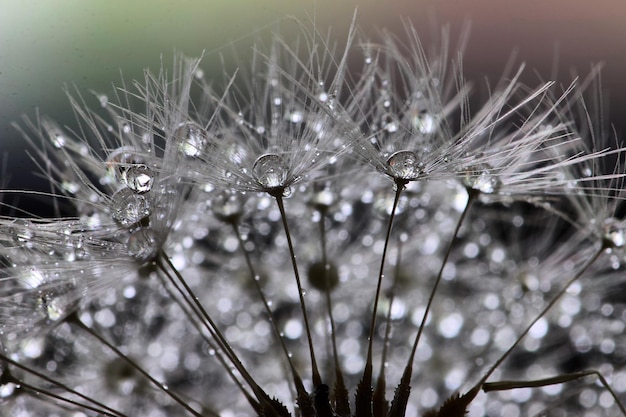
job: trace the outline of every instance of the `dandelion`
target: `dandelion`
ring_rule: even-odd
[[[580,105],[586,118],[585,82],[557,94],[551,81],[530,89],[520,83],[521,68],[491,88],[487,100],[474,106],[470,86],[451,57],[446,31],[436,54],[425,53],[413,28],[407,25],[408,44],[384,34],[381,42],[363,41],[363,70],[353,71],[348,60],[357,29],[351,27],[346,48],[337,53],[328,38],[304,30],[295,44],[276,38],[267,50],[256,46],[250,61],[236,70],[225,69],[223,84],[203,79],[198,60],[175,57],[173,71],[147,72],[143,81],[119,87],[111,97],[97,94],[98,112],[79,93],[68,94],[77,119],[74,127],[64,127],[42,116],[19,125],[53,191],[33,194],[49,199],[55,216],[43,219],[33,215],[0,217],[0,403],[13,415],[55,414],[124,416],[145,415],[381,416],[516,415],[552,413],[626,414],[620,397],[626,389],[619,366],[623,305],[603,290],[607,282],[619,289],[622,247],[620,146],[605,146],[574,111]],[[558,358],[558,349],[571,349],[570,359],[587,359],[580,367]]]

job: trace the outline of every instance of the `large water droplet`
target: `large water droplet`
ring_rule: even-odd
[[[253,172],[259,184],[263,187],[268,190],[284,187],[289,173],[289,168],[284,161],[283,158],[275,154],[266,154],[258,157],[253,166]]]
[[[127,187],[136,193],[141,194],[148,192],[151,190],[154,180],[152,170],[148,166],[141,164],[131,166],[122,172],[122,178]]]
[[[138,228],[130,234],[127,243],[127,249],[130,255],[141,260],[149,260],[154,258],[158,249],[158,245],[156,237],[153,231],[147,228]]]
[[[192,122],[188,122],[186,123],[182,123],[177,129],[175,133],[176,138],[180,141],[180,148],[183,153],[184,154],[189,157],[198,157],[205,149],[208,143],[208,136],[206,130],[197,124]]]
[[[411,151],[398,151],[391,155],[387,162],[389,169],[388,171],[389,175],[397,179],[409,180],[414,180],[418,178],[421,173],[422,164],[417,155]]]
[[[121,226],[130,226],[138,223],[143,219],[147,217],[151,214],[150,202],[142,195],[136,194],[128,188],[123,188],[115,193],[111,199],[111,214],[114,220],[116,220]]]

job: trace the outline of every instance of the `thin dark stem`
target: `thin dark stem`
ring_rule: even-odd
[[[15,380],[15,384],[19,384],[19,388],[26,391],[35,398],[41,399],[40,396],[41,395],[52,398],[59,401],[63,402],[88,410],[110,417],[119,417],[125,415],[117,413],[112,414],[104,409],[98,408],[85,404],[76,401],[62,396],[47,390],[36,387],[22,381]],[[108,410],[110,408],[104,407]]]
[[[395,292],[399,278],[400,272],[402,249],[402,240],[399,238],[397,251],[396,264],[394,270],[393,282],[389,299],[389,304],[387,310],[385,322],[385,332],[378,379],[375,391],[373,397],[373,417],[379,417],[386,416],[388,412],[388,404],[385,398],[386,385],[385,368],[388,352],[392,326],[391,325],[391,319],[393,303],[395,298]]]
[[[138,364],[123,353],[115,346],[109,342],[97,332],[87,326],[80,320],[76,314],[73,314],[66,319],[70,323],[75,325],[93,337],[113,351],[118,357],[122,359],[146,378],[160,390],[167,395],[193,415],[197,417],[202,417],[202,415],[197,412],[187,404],[187,402],[182,399],[162,383],[155,379]]]
[[[21,364],[0,353],[0,359],[10,365],[20,369],[56,386],[89,402],[106,411],[98,411],[108,416],[127,417],[127,416],[118,411],[111,408],[73,389],[68,386],[49,377],[35,370]],[[13,381],[16,384],[23,385],[24,383],[20,380],[9,374],[9,379]],[[6,377],[6,373],[2,375]]]
[[[161,274],[158,274],[165,288],[169,295],[178,305],[183,311],[187,318],[210,348],[214,350],[216,358],[226,371],[230,377],[247,399],[254,409],[258,405],[250,395],[241,382],[235,375],[231,367],[227,364],[226,360],[219,350],[219,349],[209,337],[203,329],[200,323],[199,324],[200,319],[190,311],[190,307],[183,302],[178,297],[166,283],[165,278],[163,278]],[[197,313],[195,309],[193,313]]]
[[[311,360],[313,386],[317,387],[321,385],[321,377],[318,369],[314,351],[313,343],[304,297],[304,292],[301,283],[300,276],[297,265],[296,257],[286,216],[282,194],[276,193],[274,196],[276,200],[281,216],[282,221],[286,236],[298,291],[299,298],[305,326],[305,330],[307,335]]]
[[[374,302],[371,321],[370,322],[370,329],[368,337],[368,344],[367,363],[371,368],[372,360],[372,353],[373,339],[376,326],[376,320],[378,307],[384,274],[384,269],[387,252],[396,211],[402,191],[407,183],[396,180],[396,187],[394,199],[385,238],[384,245],[380,265]]]
[[[398,240],[398,250],[394,272],[394,278],[391,291],[385,325],[386,325],[383,348],[381,361],[380,376],[384,375],[384,365],[386,361],[387,354],[391,333],[391,316],[393,304],[395,297],[395,292],[399,278],[400,274],[400,269],[402,258],[401,259],[402,251],[402,240]]]
[[[166,254],[162,252],[157,261],[158,266],[166,275],[172,284],[194,312],[199,315],[204,326],[216,340],[220,347],[252,390],[259,401],[265,401],[269,400],[269,396],[262,390],[247,371],[245,367],[241,362],[213,320],[206,311],[195,294],[186,282],[178,270],[174,266]],[[172,271],[180,283],[184,288],[185,292],[176,284],[176,280],[168,273],[168,268]]]
[[[332,299],[330,294],[329,269],[326,244],[326,237],[325,218],[326,210],[320,210],[321,219],[319,223],[321,246],[322,260],[322,264],[324,268],[324,290],[326,301],[327,312],[331,329],[331,341],[334,361],[334,365],[337,370],[340,370],[340,366],[338,358],[338,353],[336,339],[336,327],[332,311]]]

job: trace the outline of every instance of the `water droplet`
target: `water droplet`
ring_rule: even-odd
[[[75,194],[79,191],[80,187],[76,182],[66,180],[62,182],[61,187],[67,192],[71,194]]]
[[[121,226],[130,226],[138,223],[143,219],[147,217],[151,214],[150,203],[143,195],[136,194],[128,188],[123,188],[115,193],[111,199],[111,214],[114,220],[116,220]]]
[[[143,164],[143,158],[134,147],[127,146],[123,146],[112,151],[108,156],[106,161],[107,177],[104,183],[108,183],[112,182],[125,184],[124,176],[126,171],[132,166],[135,165]]]
[[[103,94],[98,96],[98,99],[100,103],[101,107],[105,108],[108,104],[108,96]]]
[[[414,180],[418,178],[421,173],[422,165],[417,155],[411,151],[398,151],[391,155],[387,162],[389,168],[388,173],[391,176],[397,179],[410,180]]]
[[[66,140],[62,133],[60,132],[52,132],[50,136],[51,141],[53,145],[57,148],[61,148],[65,146],[66,144]]]
[[[123,181],[128,187],[130,189],[136,193],[141,194],[148,192],[151,190],[154,180],[151,170],[147,165],[140,164],[130,166],[130,167],[122,172],[122,177]]]
[[[500,182],[498,178],[490,173],[490,168],[486,166],[482,166],[478,167],[475,167],[468,169],[464,181],[465,186],[485,194],[492,194],[498,190],[500,186]]]
[[[138,228],[130,234],[127,243],[127,249],[130,255],[141,260],[148,260],[154,258],[158,249],[156,237],[153,231],[147,228]]]
[[[43,291],[39,294],[37,302],[39,310],[47,320],[58,321],[71,312],[79,303],[71,296],[71,291],[76,288],[70,284],[63,285],[55,286],[53,290]]]
[[[605,220],[604,223],[605,238],[616,248],[620,248],[624,246],[626,242],[626,220],[620,220],[612,217]]]
[[[180,148],[184,155],[191,157],[198,157],[205,149],[208,143],[208,136],[206,130],[197,124],[192,122],[183,123],[176,129],[175,136],[180,142]]]
[[[438,125],[436,118],[429,112],[423,108],[419,110],[414,110],[413,116],[411,117],[411,121],[414,129],[421,134],[425,135],[428,134],[432,134],[436,132]]]
[[[259,184],[263,187],[268,190],[284,187],[289,173],[289,168],[285,163],[281,156],[274,154],[266,154],[258,157],[253,166],[253,172]]]
[[[304,115],[302,112],[298,110],[293,110],[288,116],[289,121],[292,123],[301,123],[304,119]]]

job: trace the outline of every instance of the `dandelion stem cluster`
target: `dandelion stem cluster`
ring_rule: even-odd
[[[494,85],[471,84],[461,72],[464,37],[455,48],[445,28],[434,48],[424,48],[411,24],[401,35],[384,32],[376,39],[361,37],[354,23],[344,47],[303,26],[294,42],[276,36],[269,47],[258,46],[233,69],[224,64],[222,81],[205,77],[200,60],[175,55],[173,66],[145,72],[144,80],[121,84],[112,94],[89,96],[67,89],[75,123],[63,125],[38,114],[15,124],[52,191],[1,190],[0,240],[0,416],[263,416],[342,417],[582,415],[623,416],[626,387],[623,280],[626,234],[623,157],[626,150],[601,118],[601,92],[596,71],[559,89],[557,79],[532,86],[523,83],[524,66],[506,71]],[[52,208],[53,216],[43,217],[18,202],[24,196]]]

